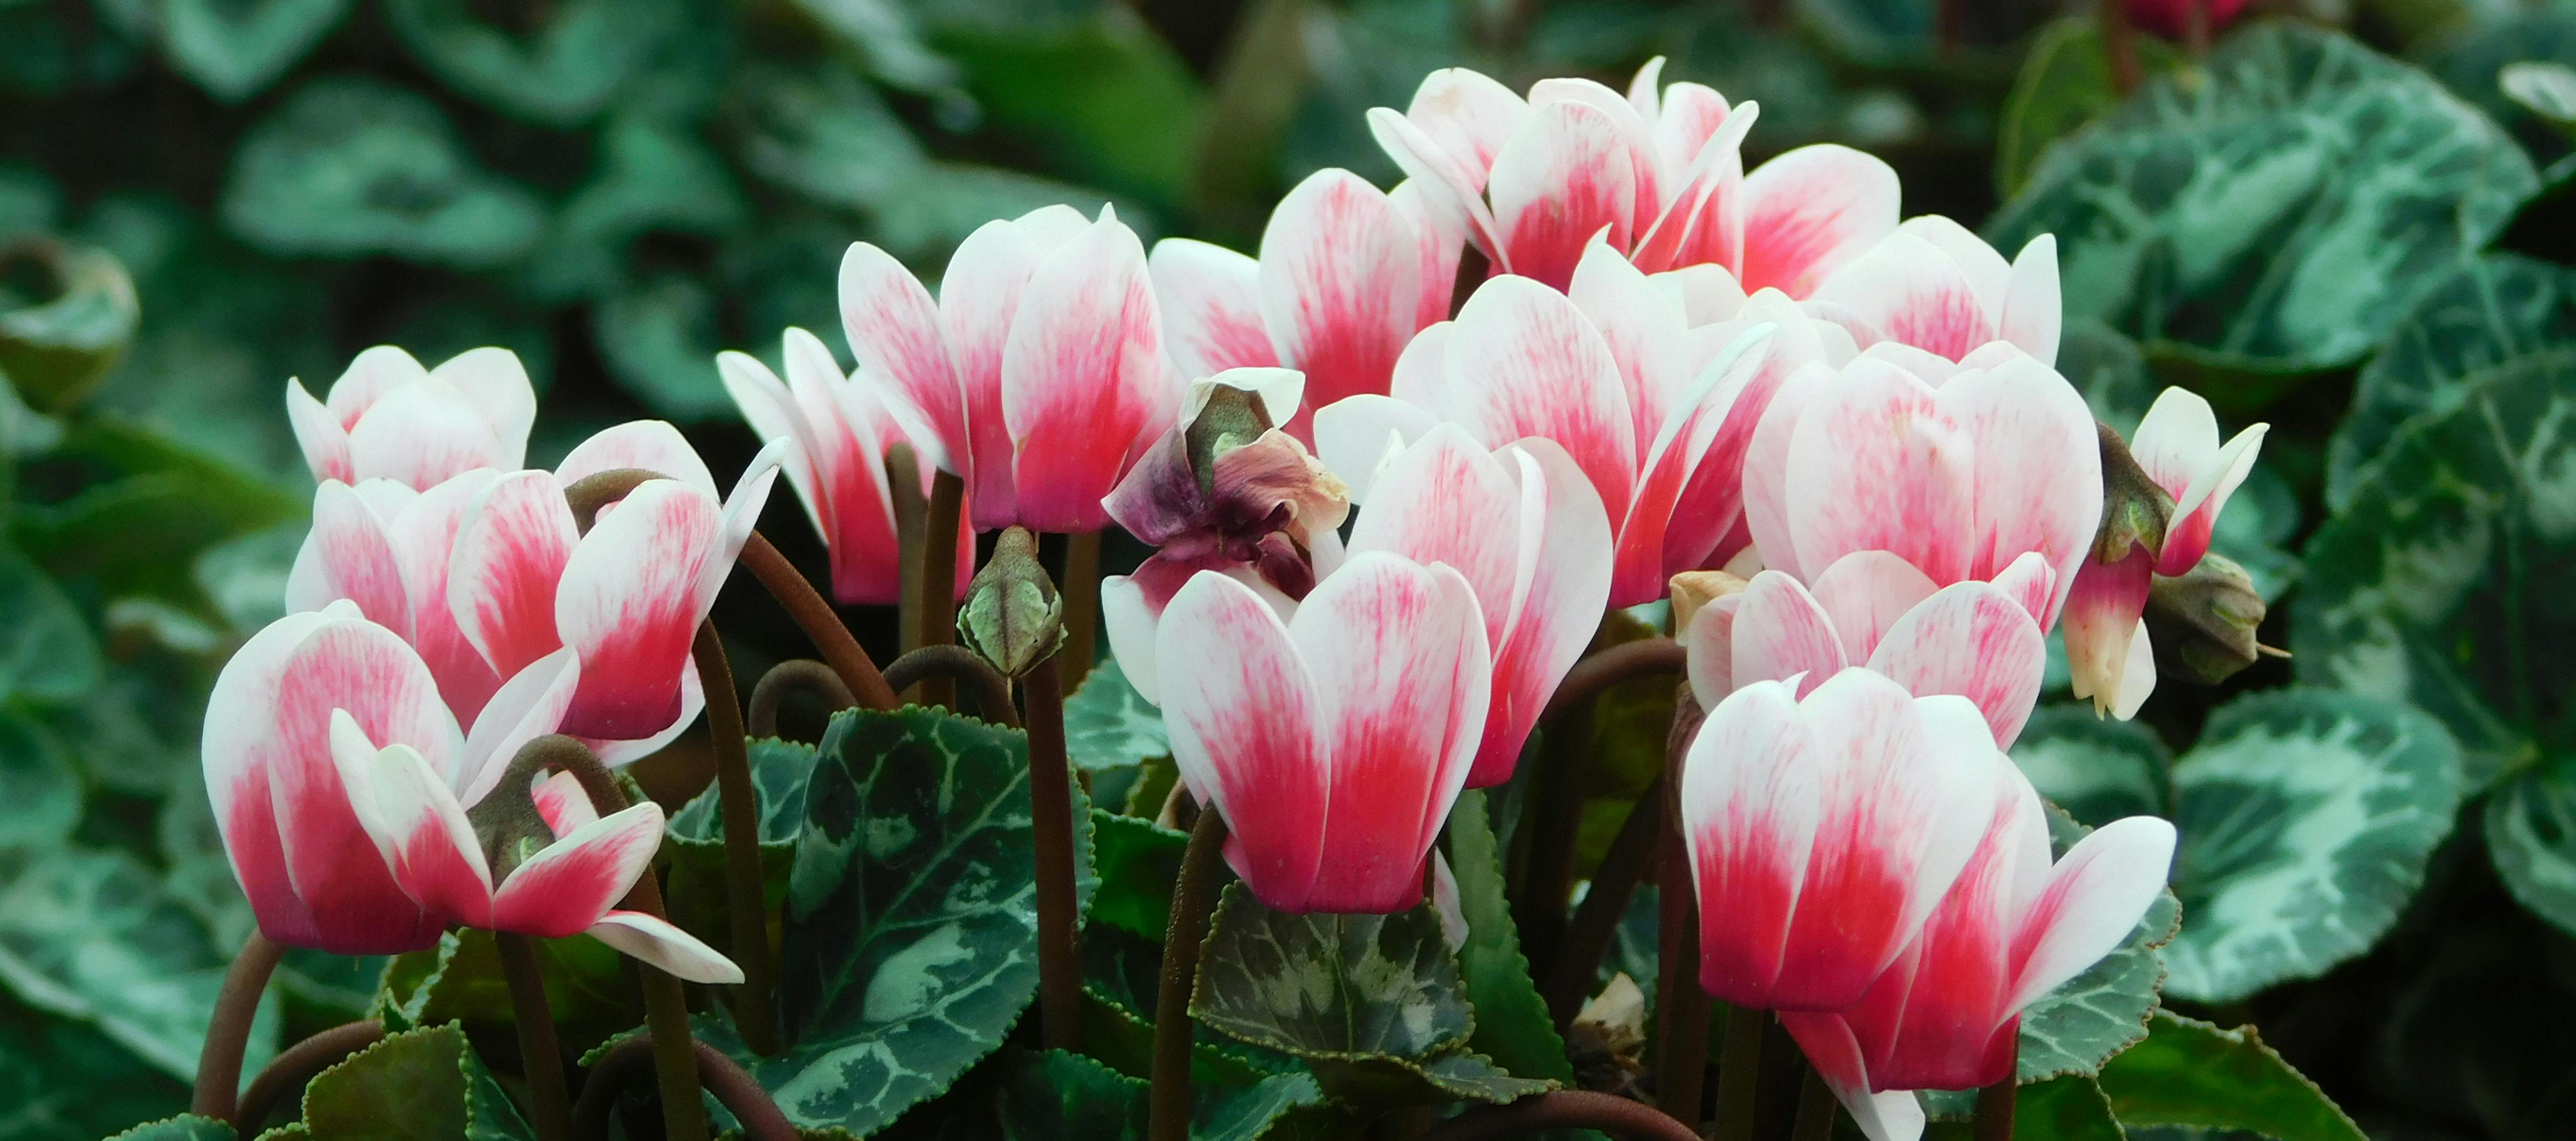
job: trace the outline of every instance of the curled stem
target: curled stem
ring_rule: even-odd
[[[1579,825],[1583,767],[1592,743],[1591,712],[1595,700],[1615,685],[1660,673],[1680,673],[1684,667],[1683,648],[1672,639],[1658,637],[1626,642],[1594,652],[1576,663],[1566,674],[1542,711],[1544,762],[1533,788],[1535,805],[1525,878],[1514,915],[1524,937],[1525,950],[1544,978],[1554,975],[1574,879],[1575,833]]]
[[[692,1038],[688,1042],[706,1091],[736,1117],[749,1141],[797,1141],[799,1134],[764,1088],[744,1069],[716,1048]],[[616,1098],[657,1051],[652,1034],[647,1031],[610,1048],[592,1069],[573,1112],[575,1135],[585,1141],[605,1141],[610,1113]]]
[[[711,619],[700,622],[691,650],[703,688],[723,825],[732,957],[745,976],[734,1012],[746,1045],[764,1056],[778,1049],[772,1014],[773,971],[760,847],[758,794],[750,771],[745,732],[735,682],[718,630]]]
[[[1064,734],[1061,679],[1054,662],[1041,662],[1023,678],[1027,715],[1033,841],[1037,874],[1037,932],[1040,978],[1039,994],[1043,1039],[1047,1048],[1077,1050],[1081,1044],[1081,978],[1075,870],[1074,810]]]
[[[1095,531],[1068,535],[1059,594],[1064,605],[1062,622],[1066,640],[1056,656],[1063,690],[1075,690],[1094,663],[1099,604],[1101,532]]]
[[[543,983],[542,972],[531,937],[509,932],[495,932],[495,942],[513,1009],[514,1022],[522,1052],[522,1071],[531,1113],[531,1122],[539,1141],[570,1141],[570,1104],[559,1039]]]
[[[228,969],[201,1050],[191,1102],[191,1113],[228,1121],[234,1113],[248,1035],[266,984],[286,949],[254,929]]]
[[[1009,682],[988,661],[972,650],[953,644],[926,645],[903,655],[888,666],[886,676],[889,686],[899,693],[918,682],[933,678],[967,682],[975,694],[978,711],[986,720],[1017,729],[1022,723],[1012,707]]]
[[[1542,720],[1555,718],[1578,705],[1587,705],[1612,687],[1629,680],[1659,673],[1681,674],[1686,666],[1683,648],[1671,638],[1655,637],[1625,642],[1599,650],[1578,661],[1564,676],[1541,714]]]
[[[1148,1141],[1187,1141],[1193,1113],[1190,1068],[1193,1027],[1188,1008],[1197,973],[1198,952],[1210,920],[1215,869],[1220,860],[1227,829],[1221,813],[1211,804],[1203,806],[1192,828],[1172,897],[1155,1012]]]
[[[272,1061],[251,1080],[229,1122],[240,1137],[255,1137],[284,1097],[302,1088],[318,1074],[381,1039],[385,1035],[380,1021],[368,1019],[323,1030],[278,1053]]]
[[[1537,1134],[1547,1130],[1584,1128],[1595,1129],[1635,1141],[1700,1141],[1690,1125],[1641,1103],[1605,1093],[1579,1090],[1560,1090],[1522,1098],[1506,1104],[1480,1107],[1461,1114],[1426,1133],[1422,1141],[1476,1141]]]
[[[826,663],[810,659],[790,659],[779,663],[761,676],[753,688],[748,707],[748,736],[757,739],[775,738],[778,734],[778,713],[788,693],[802,689],[819,697],[834,711],[855,707],[859,702]]]
[[[1634,804],[1593,877],[1588,890],[1557,945],[1543,993],[1552,1018],[1561,1032],[1572,1024],[1590,990],[1640,880],[1653,861],[1663,826],[1662,779],[1660,773]]]
[[[753,532],[739,558],[781,604],[818,649],[852,695],[871,708],[890,711],[900,704],[873,662],[832,607],[799,572],[761,533]]]
[[[942,470],[933,479],[923,539],[923,569],[915,608],[920,623],[914,649],[953,644],[956,638],[956,567],[964,491],[961,477]],[[953,706],[954,690],[943,678],[926,679],[919,694],[924,705]]]

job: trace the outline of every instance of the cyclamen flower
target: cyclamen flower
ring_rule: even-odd
[[[1738,689],[1711,710],[1685,756],[1679,802],[1701,919],[1701,986],[1731,1004],[1780,1010],[1838,1010],[1856,1003],[1910,942],[1967,864],[1986,825],[1985,806],[2011,763],[1997,750],[1981,713],[1965,699],[1953,696],[1914,697],[1897,683],[1865,669],[1846,669],[1799,699],[1788,682],[1757,682]]]
[[[2127,720],[2155,686],[2155,665],[2143,618],[2154,576],[2179,577],[2197,566],[2207,552],[2219,512],[2252,468],[2269,425],[2255,423],[2221,445],[2215,414],[2205,399],[2180,388],[2167,388],[2140,423],[2129,451],[2150,480],[2173,500],[2159,553],[2136,544],[2114,563],[2087,558],[2075,578],[2067,612],[2066,644],[2076,697],[2091,697],[2096,709]]]
[[[1306,402],[1278,422],[1300,441],[1311,442],[1312,410],[1351,395],[1386,393],[1397,359],[1416,331],[1448,317],[1462,238],[1423,205],[1419,183],[1408,181],[1385,193],[1348,171],[1327,168],[1309,176],[1276,205],[1262,237],[1258,260],[1208,243],[1176,237],[1157,242],[1148,263],[1163,312],[1168,349],[1185,377],[1206,377],[1234,368],[1283,366],[1303,372]]]
[[[1177,593],[1156,632],[1160,688],[1175,761],[1191,792],[1223,813],[1228,826],[1227,860],[1265,906],[1286,912],[1390,913],[1416,906],[1424,897],[1425,859],[1469,772],[1486,716],[1492,676],[1482,617],[1473,589],[1459,571],[1438,563],[1427,567],[1388,552],[1358,555],[1324,581],[1284,620],[1263,597],[1229,575],[1201,572]]]
[[[2024,553],[1992,583],[1969,581],[1938,588],[1918,569],[1884,550],[1850,553],[1825,569],[1811,587],[1777,570],[1762,570],[1747,583],[1699,608],[1682,634],[1691,685],[1703,708],[1713,708],[1736,688],[1764,681],[1792,682],[1801,697],[1848,668],[1864,668],[1891,679],[1917,697],[1945,694],[1965,697],[1979,708],[1998,747],[2010,748],[2035,705],[2046,665],[2045,639],[2035,616],[2053,595],[2053,574],[2037,552]]]
[[[323,482],[314,496],[311,526],[289,574],[284,603],[289,612],[319,611],[339,599],[353,602],[367,619],[392,631],[415,649],[430,671],[447,706],[460,722],[472,723],[503,679],[466,637],[448,602],[448,575],[458,529],[471,507],[501,473],[478,467],[420,491],[388,478],[366,479],[353,486],[334,479]]]
[[[1284,612],[1343,561],[1338,529],[1349,513],[1345,488],[1294,438],[1274,425],[1299,406],[1302,377],[1290,369],[1236,368],[1195,384],[1181,421],[1159,439],[1104,502],[1111,516],[1135,538],[1161,548],[1131,575],[1108,577],[1101,586],[1102,619],[1116,657],[1141,696],[1152,703],[1160,692],[1155,661],[1156,626],[1174,594],[1202,569],[1231,575]]]
[[[297,378],[288,381],[286,397],[289,422],[315,479],[351,483],[384,477],[421,491],[473,468],[514,469],[521,466],[536,407],[533,386],[517,357],[508,350],[488,347],[471,350],[428,370],[400,347],[378,346],[360,353],[331,387],[325,400],[316,400]]]
[[[2010,263],[1978,236],[1944,216],[1928,215],[1909,219],[1823,280],[1808,303],[1813,312],[1845,324],[1863,348],[1888,343],[1893,359],[1935,384],[1976,351],[1998,341],[2009,343],[2045,365],[2054,365],[2064,323],[2054,235],[2042,234],[2031,239]]]
[[[1921,1133],[1924,1115],[1911,1090],[1978,1088],[2013,1077],[2021,1011],[2115,949],[2128,937],[2165,882],[2177,837],[2165,820],[2140,815],[2116,821],[2083,838],[2052,866],[2044,809],[2028,781],[2006,764],[1977,852],[1914,940],[1858,1003],[1836,1012],[1782,1012],[1781,1020],[1872,1141],[1911,1141]]]
[[[781,466],[829,554],[834,594],[844,604],[890,605],[900,601],[902,557],[885,454],[897,443],[910,443],[873,388],[843,374],[830,349],[805,329],[789,328],[783,338],[784,381],[751,355],[728,351],[717,356],[720,377],[739,410],[762,439],[792,441]],[[955,580],[961,587],[972,576],[974,551],[971,529],[962,524]],[[924,495],[933,469],[927,450],[916,446]]]
[[[1732,504],[1694,503],[1688,512],[1680,509],[1703,465],[1724,459],[1719,438],[1764,359],[1756,348],[1777,329],[1769,324],[1686,327],[1684,301],[1596,244],[1568,295],[1521,276],[1496,277],[1479,288],[1454,321],[1428,327],[1407,348],[1389,397],[1360,396],[1331,405],[1318,415],[1318,448],[1327,465],[1354,482],[1355,497],[1390,436],[1416,440],[1441,420],[1456,423],[1474,442],[1492,449],[1531,436],[1562,446],[1604,502],[1617,534],[1610,604],[1624,607],[1661,597],[1668,574],[1700,566],[1714,550],[1732,519]]]
[[[873,244],[854,244],[841,264],[840,299],[844,328],[860,366],[857,382],[873,387],[908,438],[965,481],[973,525],[979,532],[1017,524],[1035,531],[1079,533],[1097,530],[1109,521],[1100,501],[1174,419],[1184,388],[1165,355],[1163,325],[1140,241],[1105,206],[1096,222],[1060,205],[978,227],[952,255],[936,300],[912,273]]]
[[[1535,83],[1525,99],[1479,73],[1455,67],[1426,76],[1405,113],[1377,107],[1368,115],[1373,136],[1414,182],[1445,192],[1439,200],[1496,269],[1563,288],[1596,234],[1647,272],[1700,264],[1721,265],[1749,289],[1776,288],[1802,299],[1828,271],[1896,227],[1899,179],[1883,161],[1849,148],[1823,144],[1793,149],[1746,175],[1737,148],[1759,112],[1755,103],[1734,106],[1703,84],[1677,83],[1658,89],[1663,60],[1659,57],[1640,69],[1625,96],[1586,78],[1556,78]]]

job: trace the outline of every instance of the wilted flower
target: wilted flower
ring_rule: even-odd
[[[360,353],[330,388],[325,400],[315,400],[299,379],[289,379],[286,396],[289,422],[315,478],[352,483],[384,477],[421,491],[476,467],[507,471],[521,466],[536,407],[533,385],[515,354],[503,348],[478,348],[459,355],[429,371],[400,347],[378,346]]]

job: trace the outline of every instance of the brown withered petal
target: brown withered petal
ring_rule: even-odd
[[[2257,661],[2262,652],[2255,635],[2268,610],[2243,567],[2215,553],[2204,555],[2198,566],[2180,577],[2154,577],[2144,615],[2162,674],[2206,685],[2219,683]]]

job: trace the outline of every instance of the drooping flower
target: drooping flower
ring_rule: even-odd
[[[2175,829],[2164,820],[2142,815],[2115,821],[2083,838],[2052,866],[2044,810],[2030,783],[2008,764],[1981,819],[1985,831],[1976,853],[1918,935],[1859,1002],[1841,1011],[1782,1012],[1781,1020],[1872,1141],[1914,1141],[1924,1118],[1911,1090],[1979,1088],[2012,1077],[2022,1010],[2113,951],[2130,934],[2165,882],[2175,845]]]
[[[901,599],[901,551],[885,453],[897,443],[910,443],[875,388],[844,375],[827,345],[801,328],[789,328],[783,338],[784,381],[751,355],[727,351],[716,360],[725,388],[755,432],[765,440],[790,440],[781,465],[809,520],[827,547],[835,596],[844,604],[891,605]],[[974,572],[971,531],[962,523],[955,580],[962,585]],[[915,447],[924,495],[934,467],[925,448]]]
[[[1488,77],[1460,67],[1436,71],[1424,79],[1404,114],[1378,107],[1369,116],[1373,136],[1411,179],[1425,187],[1496,269],[1563,288],[1596,234],[1647,272],[1704,264],[1722,266],[1749,289],[1776,288],[1803,299],[1825,273],[1895,227],[1899,205],[1898,177],[1882,160],[1842,146],[1822,145],[1795,148],[1746,175],[1737,149],[1759,112],[1752,102],[1732,107],[1715,90],[1691,82],[1659,87],[1661,58],[1641,67],[1625,96],[1579,77],[1541,80],[1522,98]]]
[[[1156,632],[1156,663],[1175,762],[1190,791],[1222,812],[1230,827],[1227,860],[1266,907],[1289,912],[1392,913],[1423,900],[1426,856],[1470,772],[1492,684],[1483,620],[1473,589],[1457,570],[1370,551],[1330,575],[1285,619],[1249,587],[1227,574],[1199,573],[1175,595]]]
[[[1185,237],[1157,242],[1148,261],[1171,355],[1185,377],[1208,377],[1235,368],[1284,366],[1304,373],[1306,403],[1277,421],[1294,437],[1311,443],[1312,410],[1351,395],[1386,393],[1396,361],[1416,330],[1447,318],[1462,238],[1437,223],[1445,216],[1425,209],[1418,183],[1407,182],[1386,193],[1346,170],[1328,167],[1302,180],[1272,211],[1257,258]]]
[[[1599,493],[1617,532],[1611,605],[1629,606],[1661,597],[1667,575],[1707,562],[1733,521],[1733,504],[1702,500],[1681,511],[1704,464],[1725,461],[1720,442],[1749,386],[1767,367],[1761,347],[1779,326],[1732,321],[1688,328],[1680,287],[1661,287],[1597,244],[1573,282],[1573,297],[1518,275],[1493,278],[1478,289],[1454,321],[1427,327],[1406,350],[1389,397],[1358,396],[1327,407],[1318,416],[1318,452],[1363,497],[1365,479],[1391,436],[1417,440],[1437,422],[1454,422],[1476,443],[1493,449],[1530,436],[1548,439],[1562,447]],[[1600,321],[1583,305],[1598,289]],[[1722,496],[1733,484],[1714,476],[1709,485]]]
[[[2132,716],[2155,686],[2154,656],[2142,617],[2155,576],[2180,576],[2193,570],[2207,553],[2218,514],[2252,468],[2269,425],[2256,423],[2221,444],[2215,413],[2202,397],[2179,388],[2167,388],[2141,421],[2129,449],[2139,468],[2171,502],[2159,551],[2135,542],[2109,562],[2099,550],[2082,564],[2067,605],[2066,644],[2076,697],[2091,697],[2097,710],[2125,719]]]
[[[296,379],[289,379],[286,395],[289,422],[315,478],[352,483],[383,477],[421,491],[476,467],[510,471],[521,466],[536,407],[533,386],[514,352],[490,347],[466,351],[430,371],[400,347],[378,346],[361,352],[319,401]]]
[[[1846,669],[1798,699],[1790,683],[1765,681],[1740,687],[1711,710],[1686,755],[1679,800],[1701,919],[1701,986],[1732,1004],[1781,1010],[1838,1010],[1856,1003],[1913,938],[1968,862],[1986,825],[1985,806],[2009,761],[1997,750],[1982,714],[1967,699],[1946,695],[1915,698],[1895,682],[1866,669]]]
[[[2063,318],[2054,236],[2045,233],[2031,239],[2010,263],[1982,239],[1945,216],[1927,215],[1909,219],[1825,278],[1809,300],[1810,310],[1845,324],[1863,348],[1885,343],[1905,367],[1935,384],[1973,352],[1998,341],[2009,343],[2046,365],[2055,365]]]
[[[1096,222],[1060,205],[978,227],[951,256],[937,299],[893,257],[867,242],[853,245],[840,266],[840,299],[844,328],[860,366],[856,382],[874,388],[907,437],[965,482],[974,527],[981,532],[1015,524],[1043,532],[1084,533],[1108,523],[1100,501],[1174,419],[1184,386],[1165,354],[1162,318],[1139,239],[1105,206]]]
[[[1455,425],[1442,423],[1414,443],[1388,455],[1377,469],[1348,547],[1353,556],[1382,549],[1421,563],[1445,563],[1464,574],[1479,602],[1492,664],[1492,696],[1467,787],[1486,787],[1509,780],[1524,743],[1552,692],[1592,639],[1610,588],[1612,535],[1598,496],[1561,447],[1543,439],[1526,439],[1494,452],[1476,443]]]
[[[1339,528],[1349,512],[1346,489],[1293,437],[1274,425],[1299,406],[1303,378],[1293,370],[1241,367],[1195,383],[1181,421],[1155,444],[1104,502],[1109,514],[1134,537],[1160,548],[1130,575],[1104,578],[1101,589],[1102,624],[1131,684],[1150,702],[1157,700],[1156,627],[1173,596],[1202,569],[1233,576],[1285,613],[1343,560]]]
[[[1697,609],[1682,633],[1693,691],[1704,708],[1713,708],[1734,689],[1757,682],[1794,680],[1800,697],[1847,668],[1864,668],[1897,682],[1917,697],[1946,693],[1966,698],[1979,707],[1999,747],[2010,748],[2035,705],[2046,667],[2045,639],[2035,616],[2053,596],[2053,574],[2037,551],[2023,554],[1992,583],[1965,581],[1938,588],[1919,570],[1886,550],[1848,554],[1827,567],[1810,587],[1778,570],[1764,570]]]

